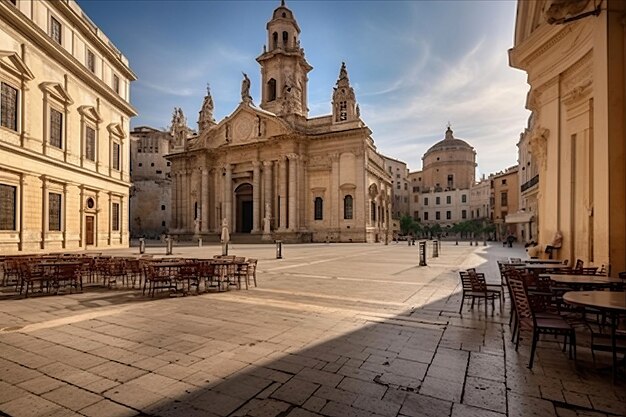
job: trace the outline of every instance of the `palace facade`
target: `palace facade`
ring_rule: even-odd
[[[129,150],[128,131],[130,118],[137,114],[129,101],[130,82],[136,79],[127,60],[84,13],[74,0],[59,1],[11,0],[0,3],[0,254],[13,253],[21,251],[62,250],[95,247],[122,247],[128,245]]]
[[[238,234],[256,235],[259,240],[279,239],[292,242],[374,242],[389,239],[391,179],[385,168],[384,159],[377,151],[369,129],[362,119],[345,64],[341,65],[339,77],[332,93],[332,114],[309,119],[307,101],[308,74],[313,68],[307,61],[299,42],[300,29],[291,10],[283,4],[274,10],[271,20],[267,24],[267,44],[257,60],[261,68],[261,101],[258,107],[254,105],[250,92],[250,80],[245,74],[241,90],[241,103],[230,115],[218,122],[213,119],[214,102],[208,91],[200,113],[198,134],[190,137],[182,111],[176,110],[172,122],[173,147],[167,158],[171,162],[172,198],[170,233],[181,239],[216,236],[226,224],[236,241]]]

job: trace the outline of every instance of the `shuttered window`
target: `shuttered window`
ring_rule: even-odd
[[[2,82],[1,85],[0,112],[0,125],[12,130],[17,131],[17,119],[18,97],[18,90],[7,83]]]
[[[62,202],[62,198],[61,194],[53,193],[49,193],[49,207],[48,211],[49,219],[49,231],[61,231],[61,216],[62,212],[61,208]]]
[[[91,161],[95,161],[95,153],[96,143],[95,130],[88,126],[85,129],[85,158]]]
[[[120,216],[119,218],[120,211],[120,207],[119,203],[112,203],[112,211],[111,215],[112,229],[114,231],[119,231],[120,229]]]
[[[95,61],[95,55],[92,51],[87,49],[86,58],[86,64],[89,70],[93,73],[95,73],[96,64]]]
[[[16,197],[17,187],[8,185],[0,184],[0,230],[16,230]]]
[[[344,198],[344,219],[353,219],[353,197],[350,195],[346,195]]]
[[[112,155],[112,165],[113,169],[119,170],[120,168],[120,147],[119,143],[114,142],[113,144]]]
[[[59,44],[62,44],[62,28],[61,24],[58,20],[53,17],[50,17],[50,36],[53,40]]]
[[[62,141],[63,119],[63,114],[56,109],[50,108],[50,145],[58,148],[62,148]]]

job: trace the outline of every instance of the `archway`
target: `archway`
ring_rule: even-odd
[[[253,189],[252,185],[248,183],[245,183],[238,186],[235,191],[236,201],[236,233],[251,233],[253,226]]]

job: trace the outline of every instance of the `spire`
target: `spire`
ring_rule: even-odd
[[[173,112],[171,125],[170,128],[170,133],[173,137],[174,142],[174,146],[182,146],[186,145],[186,139],[188,134],[190,130],[187,125],[187,120],[183,113],[182,108],[177,108],[175,107]]]
[[[360,111],[359,111],[355,96],[354,89],[351,87],[345,62],[342,62],[339,73],[338,79],[334,88],[333,97],[333,123],[348,121],[358,119]]]
[[[451,126],[450,122],[448,122],[447,129],[445,133],[445,138],[443,139],[447,140],[450,139],[454,139],[453,132],[451,128]]]
[[[211,126],[215,125],[215,121],[213,115],[214,108],[214,104],[210,90],[209,84],[207,82],[207,92],[203,102],[202,107],[199,113],[198,124],[199,129],[200,133]]]

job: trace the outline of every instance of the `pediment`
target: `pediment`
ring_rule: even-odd
[[[122,127],[119,123],[112,123],[107,126],[107,131],[108,129],[109,133],[120,138],[122,138],[126,137],[126,133]]]
[[[100,114],[96,108],[92,106],[84,105],[78,108],[79,113],[84,116],[98,123],[102,122],[102,118]]]
[[[210,140],[218,146],[223,145],[238,145],[265,141],[274,136],[290,133],[291,129],[285,122],[272,113],[266,111],[243,103],[233,113],[222,120],[216,127],[211,130],[213,136]]]
[[[28,67],[16,52],[12,51],[0,51],[0,65],[2,69],[7,71],[20,78],[22,78],[28,81],[33,80],[35,77]]]
[[[53,82],[42,82],[39,86],[44,93],[49,95],[60,102],[66,105],[72,105],[74,102],[69,94],[61,84]]]

